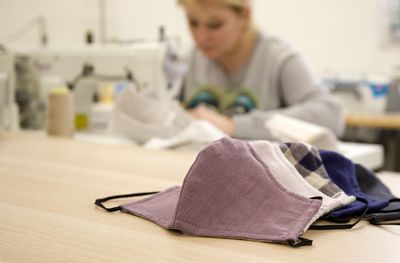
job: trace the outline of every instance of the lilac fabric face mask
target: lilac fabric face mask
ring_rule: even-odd
[[[182,187],[173,187],[144,199],[108,209],[103,206],[102,202],[116,198],[110,197],[96,200],[96,204],[109,211],[120,210],[149,220],[166,229],[177,230],[189,235],[199,236],[241,239],[268,242],[287,243],[293,246],[310,245],[311,241],[300,238],[305,226],[309,225],[321,206],[321,201],[304,197],[286,190],[275,180],[270,171],[260,160],[258,156],[248,144],[242,141],[228,138],[224,138],[212,143],[201,151],[187,174]]]

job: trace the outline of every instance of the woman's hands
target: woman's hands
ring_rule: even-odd
[[[209,122],[227,134],[227,135],[232,136],[234,132],[234,124],[233,120],[203,105],[200,105],[195,108],[191,110],[189,110],[189,113],[193,118],[205,120]]]

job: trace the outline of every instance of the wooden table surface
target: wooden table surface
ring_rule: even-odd
[[[395,262],[399,262],[400,254],[400,227],[393,226],[377,227],[363,222],[351,230],[317,231],[307,231],[303,236],[314,240],[313,246],[295,249],[287,246],[267,243],[212,238],[192,237],[165,230],[150,222],[140,218],[119,212],[111,214],[95,207],[93,203],[96,198],[117,194],[146,191],[161,190],[174,185],[180,185],[195,157],[195,153],[144,150],[134,146],[113,146],[81,142],[69,139],[41,138],[27,134],[7,134],[0,137],[0,262],[214,262]],[[385,183],[399,196],[400,192],[400,175],[381,175]]]
[[[385,129],[396,130],[400,130],[400,114],[388,114],[390,113],[380,114],[353,113],[351,114],[347,114],[345,118],[346,125],[350,126],[363,127],[372,128]]]

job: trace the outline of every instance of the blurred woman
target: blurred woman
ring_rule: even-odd
[[[182,93],[182,98],[193,117],[207,120],[226,133],[231,136],[244,139],[272,139],[272,135],[265,127],[265,122],[277,113],[317,124],[329,128],[339,137],[342,133],[344,128],[343,113],[337,101],[326,91],[322,88],[314,73],[303,57],[293,48],[277,38],[260,32],[252,24],[252,10],[249,0],[178,0],[179,4],[184,8],[191,33],[196,45],[190,55],[189,60],[189,70],[185,78]]]

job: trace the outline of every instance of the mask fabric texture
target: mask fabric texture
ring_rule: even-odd
[[[300,236],[318,212],[322,201],[307,198],[288,191],[275,180],[270,171],[260,160],[246,142],[228,138],[224,138],[210,144],[200,152],[185,178],[182,187],[173,187],[148,198],[126,204],[120,206],[122,211],[142,217],[151,221],[166,229],[178,230],[186,234],[197,236],[229,238],[284,243],[295,243],[301,240]]]
[[[343,189],[346,194],[355,196],[364,199],[368,201],[368,212],[371,213],[378,211],[388,205],[389,201],[379,201],[363,193],[360,188],[357,182],[355,172],[355,166],[353,162],[342,155],[338,153],[330,151],[320,150],[320,154],[324,165],[327,172],[332,181],[342,189]],[[326,217],[329,219],[344,219],[360,215],[365,210],[366,204],[356,201],[349,205],[333,212],[329,213]]]
[[[298,172],[295,168],[285,157],[277,145],[274,145],[267,141],[254,141],[249,143],[250,145],[259,156],[264,163],[270,170],[275,179],[284,187],[290,191],[309,198],[312,197],[318,196],[322,197],[322,204],[319,211],[315,217],[314,221],[333,210],[343,206],[340,202],[326,195],[315,188],[306,181]]]
[[[348,195],[331,180],[324,166],[318,149],[311,145],[304,143],[286,143],[278,145],[286,158],[306,180],[310,184],[317,189],[328,196],[338,200],[342,204],[341,207],[349,204],[355,201],[355,197]]]
[[[400,219],[400,200],[395,196],[392,193],[388,187],[370,170],[359,164],[355,164],[357,181],[359,185],[361,190],[366,194],[372,197],[377,200],[384,201],[388,201],[389,205],[375,213],[368,214],[369,220],[371,223],[375,223],[387,221],[392,220],[396,220]]]

